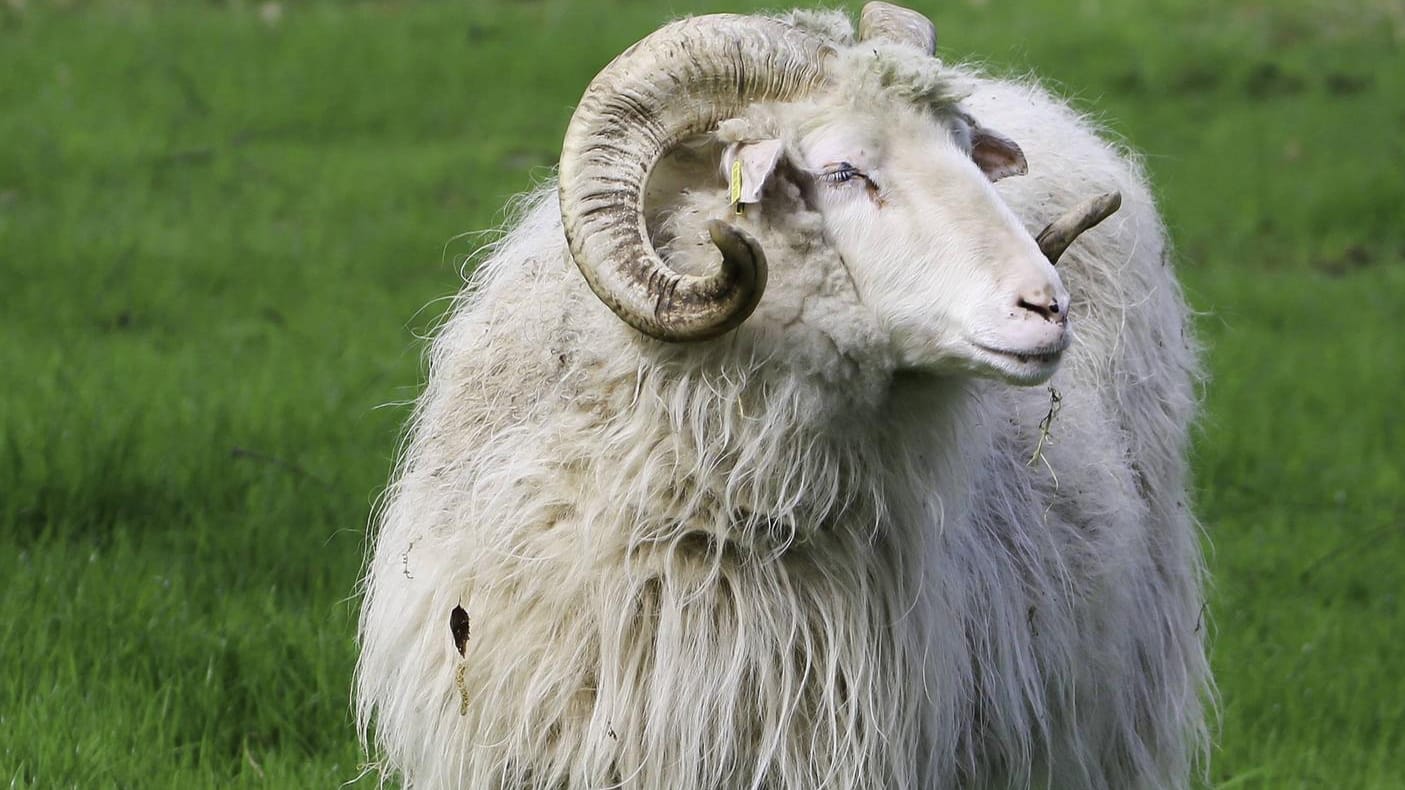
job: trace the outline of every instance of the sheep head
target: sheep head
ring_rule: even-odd
[[[688,274],[672,269],[651,245],[644,215],[644,189],[656,165],[675,147],[699,135],[712,135],[723,148],[721,173],[736,209],[762,215],[785,208],[768,204],[767,185],[778,174],[798,185],[808,207],[822,217],[823,241],[844,263],[860,300],[871,310],[901,368],[996,377],[1020,384],[1034,384],[1051,376],[1070,340],[1069,296],[1052,264],[1073,239],[1117,208],[1111,195],[1053,223],[1036,241],[996,193],[992,182],[1027,171],[1019,145],[967,114],[933,53],[937,34],[925,16],[885,3],[871,2],[863,10],[859,41],[849,47],[783,20],[719,14],[680,20],[643,39],[609,64],[587,89],[567,132],[559,171],[563,221],[572,254],[593,290],[622,320],[651,337],[675,342],[711,339],[741,325],[761,300],[768,274],[765,251],[752,235],[722,216],[707,225],[723,260],[711,274]]]

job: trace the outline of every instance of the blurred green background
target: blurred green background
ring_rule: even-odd
[[[357,582],[368,514],[390,471],[402,421],[422,379],[422,341],[461,282],[461,268],[508,196],[549,175],[570,109],[590,77],[614,54],[674,15],[751,8],[747,2],[209,2],[0,0],[0,736],[0,783],[13,787],[330,787],[359,776],[362,760],[349,713]],[[1197,497],[1215,581],[1207,606],[1222,707],[1210,785],[1225,788],[1405,788],[1405,405],[1405,177],[1405,3],[1400,0],[1229,2],[1075,0],[913,2],[940,26],[943,58],[977,60],[999,75],[1037,75],[1144,154],[1169,223],[1212,370],[1195,450]]]

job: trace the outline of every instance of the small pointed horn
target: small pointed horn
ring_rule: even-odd
[[[1073,208],[1052,222],[1040,232],[1036,238],[1038,246],[1052,264],[1057,264],[1058,259],[1079,235],[1097,225],[1117,210],[1121,205],[1121,192],[1112,192],[1097,196]]]
[[[875,0],[864,4],[860,19],[860,41],[868,41],[872,39],[881,39],[914,47],[928,55],[934,54],[937,40],[937,33],[934,25],[927,17],[915,11],[885,2]]]

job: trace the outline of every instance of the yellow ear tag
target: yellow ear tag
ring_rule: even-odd
[[[740,202],[742,194],[743,181],[742,174],[742,163],[740,158],[734,160],[731,166],[730,178],[729,201],[734,207],[737,214],[743,214],[743,208]]]

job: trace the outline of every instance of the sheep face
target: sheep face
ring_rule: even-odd
[[[992,186],[992,180],[1024,171],[1023,157],[1016,145],[957,111],[934,112],[889,105],[880,113],[821,110],[826,120],[792,126],[807,130],[789,148],[811,203],[821,216],[825,241],[843,261],[861,298],[890,342],[897,365],[908,370],[998,378],[1027,386],[1052,376],[1072,336],[1068,316],[1069,296],[1053,266]]]
[[[821,219],[824,241],[843,263],[859,297],[873,314],[899,367],[933,373],[986,376],[1029,386],[1051,377],[1070,342],[1069,297],[1051,264],[1073,239],[1117,208],[1116,194],[1102,195],[1052,223],[1035,241],[990,185],[992,181],[1027,171],[1019,146],[975,121],[961,109],[962,77],[931,56],[935,32],[921,15],[882,2],[865,7],[858,44],[842,45],[784,21],[720,15],[673,23],[633,47],[592,80],[567,131],[560,168],[562,216],[573,258],[596,295],[622,320],[652,338],[670,342],[707,342],[739,327],[762,302],[770,271],[796,239],[778,231],[761,242],[731,215],[707,221],[705,234],[715,249],[706,267],[691,267],[662,259],[646,232],[650,211],[643,184],[680,142],[711,132],[726,148],[723,173],[730,205],[761,204],[762,213],[775,212],[763,193],[772,175],[795,169],[802,192]]]

